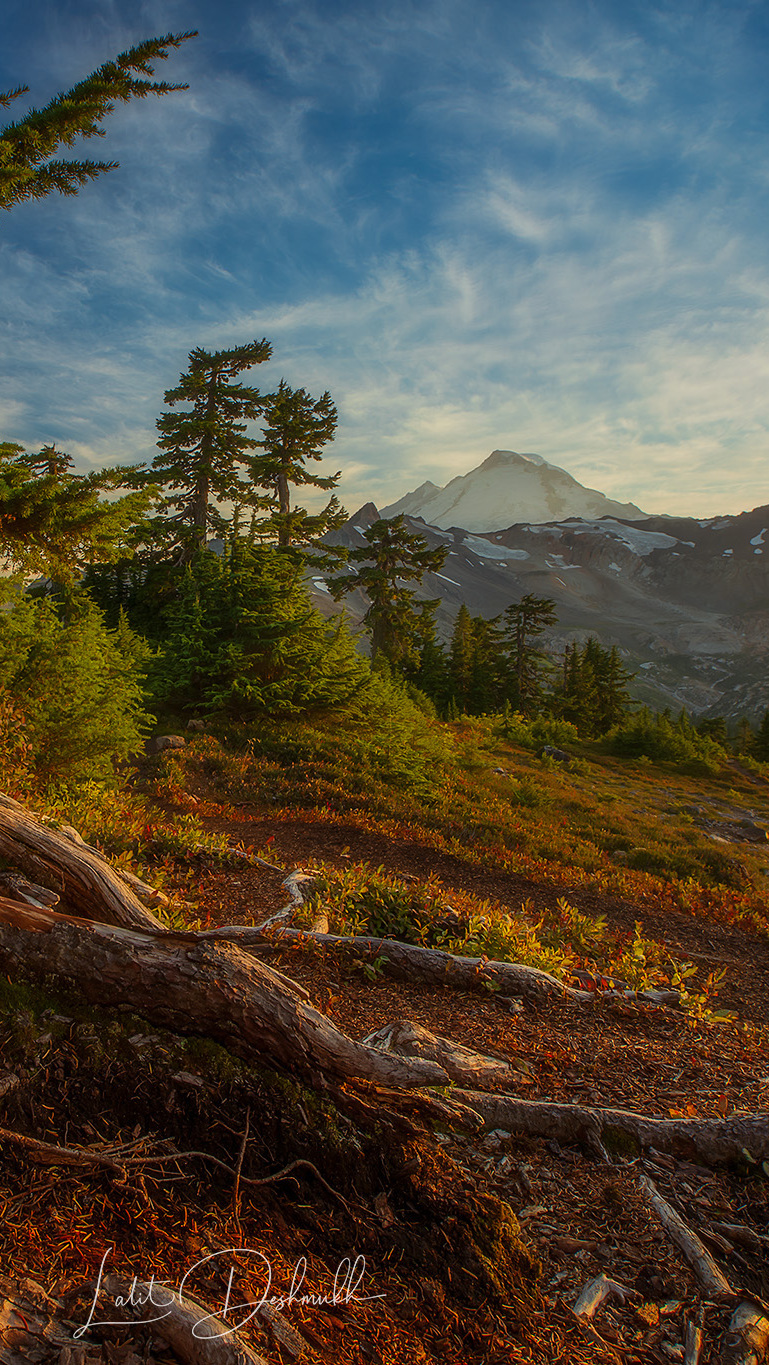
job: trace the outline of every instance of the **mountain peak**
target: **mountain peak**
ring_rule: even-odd
[[[442,489],[428,481],[381,511],[382,517],[392,517],[401,513],[422,518],[429,524],[445,530],[455,525],[471,532],[498,530],[517,524],[538,524],[578,517],[593,519],[609,516],[632,520],[643,519],[645,514],[633,503],[619,503],[596,490],[585,487],[564,470],[551,464],[539,455],[496,449],[482,464],[465,475],[453,477]]]

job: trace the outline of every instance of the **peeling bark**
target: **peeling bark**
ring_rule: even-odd
[[[53,885],[70,910],[85,917],[97,918],[108,923],[149,931],[162,927],[113,869],[103,856],[44,824],[7,796],[0,795],[0,856],[16,863],[32,878]]]

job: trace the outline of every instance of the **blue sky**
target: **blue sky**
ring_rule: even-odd
[[[480,463],[494,447],[537,452],[591,486],[654,511],[711,515],[769,503],[769,8],[765,3],[518,0],[228,0],[4,0],[0,90],[25,82],[31,93],[13,111],[42,103],[135,41],[195,27],[201,35],[160,66],[163,79],[189,81],[190,91],[122,107],[107,121],[107,137],[81,152],[122,163],[74,198],[51,197],[0,215],[0,436],[34,448],[54,440],[84,465],[152,458],[164,390],[174,385],[192,347],[221,348],[267,336],[275,358],[252,375],[262,389],[286,381],[334,396],[341,417],[327,465],[344,472],[340,492],[350,512],[369,498],[383,506],[428,477],[439,483]]]

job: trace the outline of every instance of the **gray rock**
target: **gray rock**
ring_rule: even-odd
[[[187,742],[184,736],[180,735],[161,735],[152,737],[146,741],[146,750],[148,754],[157,754],[170,749],[180,749],[185,747]]]

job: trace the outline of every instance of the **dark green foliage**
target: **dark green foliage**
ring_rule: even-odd
[[[249,456],[258,443],[246,434],[246,423],[259,418],[265,401],[257,389],[234,382],[239,374],[270,358],[271,346],[264,339],[226,351],[210,353],[198,348],[189,354],[189,366],[176,388],[165,392],[165,402],[174,409],[178,403],[191,404],[180,411],[165,412],[158,421],[160,451],[146,477],[166,490],[161,516],[152,523],[152,537],[165,555],[187,564],[205,546],[209,535],[223,535],[228,521],[218,504],[224,501],[257,508],[273,506],[273,499],[258,495],[249,474]]]
[[[697,772],[713,773],[718,771],[726,757],[724,750],[712,739],[699,734],[684,711],[674,720],[668,711],[655,714],[645,707],[638,712],[625,718],[623,722],[608,733],[606,741],[610,752],[633,757],[646,757],[656,761],[673,763]]]
[[[769,708],[764,714],[758,729],[753,738],[750,750],[752,757],[761,762],[769,762]]]
[[[8,209],[25,200],[43,197],[55,190],[72,196],[89,180],[116,167],[118,163],[51,159],[61,146],[71,147],[78,139],[104,135],[100,124],[114,109],[115,103],[185,89],[187,85],[172,85],[147,79],[153,75],[153,61],[168,58],[168,48],[177,48],[195,33],[187,32],[148,40],[119,55],[66,92],[58,95],[44,108],[30,110],[23,118],[0,131],[0,208]],[[8,107],[12,101],[27,92],[28,87],[21,86],[0,96],[0,105]]]
[[[242,717],[258,714],[287,715],[332,707],[350,698],[366,679],[368,670],[341,622],[329,625],[311,607],[299,567],[274,547],[256,547],[242,538],[228,543],[223,558],[203,550],[183,571],[175,599],[163,617],[163,652],[151,672],[152,689],[161,700],[206,711],[224,711]]]
[[[546,666],[546,658],[542,652],[534,647],[533,641],[557,620],[554,601],[550,599],[541,599],[527,593],[518,603],[514,603],[503,613],[509,645],[511,684],[508,696],[515,709],[525,714],[531,714],[540,707],[543,697],[542,679]]]
[[[565,650],[562,685],[557,695],[557,713],[576,726],[580,734],[586,736],[602,735],[620,723],[628,710],[631,702],[628,685],[634,675],[624,668],[615,645],[608,651],[591,636],[580,650],[576,642]]]
[[[405,582],[420,582],[426,572],[440,570],[446,558],[447,548],[430,549],[422,536],[408,534],[403,515],[390,520],[378,519],[364,534],[368,546],[350,551],[348,559],[361,567],[329,581],[329,587],[336,599],[359,588],[369,597],[370,605],[364,619],[371,633],[373,657],[381,653],[396,670],[401,671],[406,664],[417,664],[421,642],[424,637],[424,609],[437,607],[437,601],[418,605],[416,592],[406,587]]]
[[[113,760],[141,747],[143,732],[152,720],[144,711],[141,681],[146,663],[141,644],[124,623],[118,632],[107,631],[98,608],[81,595],[67,621],[62,621],[51,598],[33,600],[6,584],[4,610],[0,611],[0,705],[14,707],[23,730],[28,765],[41,783],[108,778],[114,774]]]
[[[337,421],[337,412],[328,391],[315,401],[304,388],[292,389],[281,379],[278,391],[263,401],[263,438],[255,443],[262,453],[251,458],[249,466],[252,481],[277,501],[277,509],[268,520],[254,528],[260,536],[276,537],[281,548],[316,544],[320,537],[342,525],[347,515],[334,495],[321,513],[311,516],[302,507],[291,509],[290,486],[334,489],[342,474],[321,477],[306,469],[307,461],[320,461],[322,447],[333,439]],[[321,559],[329,559],[327,551]]]
[[[696,724],[696,729],[699,734],[712,739],[725,748],[728,741],[726,718],[722,715],[702,718]]]
[[[472,617],[464,603],[457,616],[450,645],[449,670],[451,696],[458,711],[476,715],[502,710],[508,694],[508,664],[504,635],[499,624],[500,618]]]
[[[0,550],[16,568],[45,574],[70,586],[86,563],[113,561],[126,554],[132,528],[144,517],[155,496],[151,488],[129,492],[114,500],[101,496],[135,484],[140,466],[119,467],[83,474],[72,473],[73,463],[69,456],[48,445],[37,455],[25,453],[21,445],[0,442]]]

